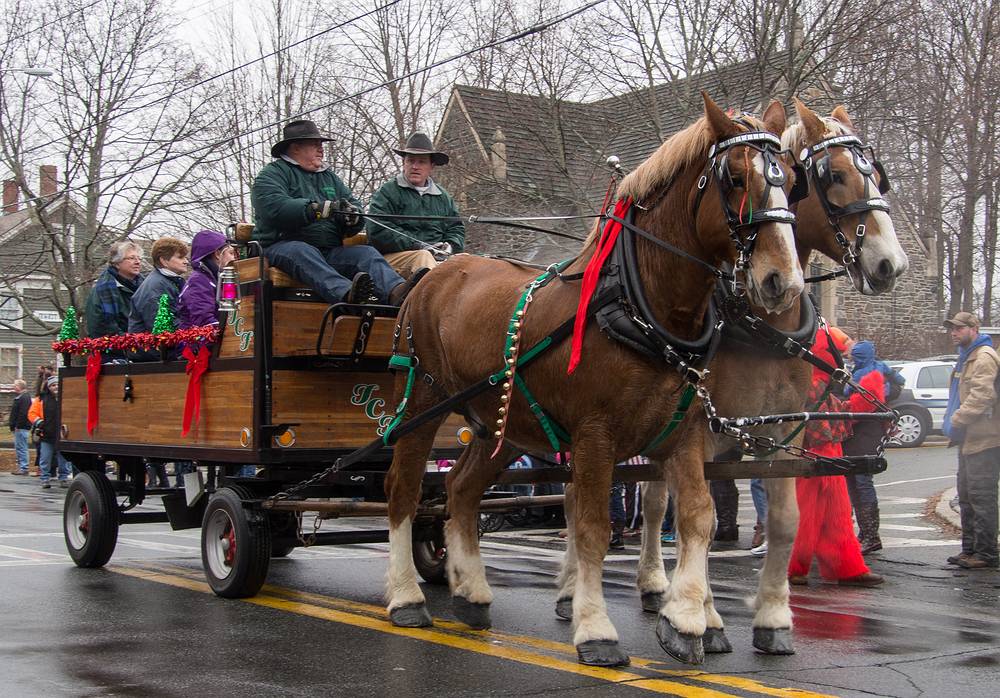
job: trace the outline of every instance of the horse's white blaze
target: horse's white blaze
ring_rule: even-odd
[[[780,271],[785,291],[779,303],[766,303],[758,296],[762,306],[770,313],[787,310],[804,289],[804,277],[798,261],[793,228],[789,223],[770,222],[765,224],[766,231],[762,231],[758,234],[777,235],[780,240],[783,258],[773,260],[775,269],[761,269],[763,278],[773,271]],[[769,191],[767,201],[763,203],[763,208],[788,208],[787,198],[782,187],[772,186]],[[763,155],[757,152],[752,161],[754,170],[761,179],[765,178],[765,164]],[[756,283],[763,279],[756,279]]]
[[[404,606],[425,603],[425,598],[419,586],[416,569],[413,561],[412,546],[412,520],[408,517],[396,527],[390,526],[389,535],[390,548],[387,581],[388,611]]]
[[[472,550],[466,543],[466,538],[454,530],[450,521],[446,531],[448,575],[453,594],[460,596],[470,602],[480,604],[490,604],[493,600],[493,595],[486,579],[484,567],[478,545]]]
[[[574,645],[579,646],[583,643],[592,640],[609,640],[618,641],[618,634],[607,615],[602,589],[602,559],[589,560],[578,557],[576,589],[573,598]]]
[[[874,274],[882,260],[889,260],[897,277],[908,269],[908,259],[896,235],[893,222],[889,214],[884,211],[872,211],[864,242],[862,246],[861,261],[862,268],[867,275]]]
[[[768,498],[768,510],[766,528],[768,549],[759,581],[758,592],[753,602],[753,607],[756,611],[752,627],[771,628],[790,628],[792,624],[792,615],[789,603],[789,591],[787,579],[789,558],[798,526],[798,512],[794,479],[768,479],[765,485]]]
[[[666,482],[662,481],[642,482],[642,506],[644,524],[642,530],[640,556],[638,565],[637,586],[641,594],[662,593],[668,589],[669,584],[664,567],[660,537],[660,530],[665,513],[669,494]]]

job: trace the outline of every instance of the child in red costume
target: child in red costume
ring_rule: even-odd
[[[800,521],[789,564],[789,581],[794,584],[805,584],[814,555],[818,562],[821,576],[844,585],[871,587],[884,582],[883,577],[871,573],[862,556],[860,545],[854,534],[850,500],[843,476],[823,476],[796,479],[797,500],[800,513]],[[842,457],[841,443],[850,435],[849,423],[845,421],[818,421],[807,423],[803,446],[821,456]],[[827,391],[830,375],[814,367],[810,392],[807,402],[808,408],[820,411],[875,411],[868,401],[855,391],[847,402],[839,399]],[[833,339],[826,327],[819,329],[812,351],[816,356],[832,365],[836,365],[830,347],[831,340],[840,352],[846,351],[846,344]],[[860,384],[881,399],[885,392],[878,372],[870,372]]]

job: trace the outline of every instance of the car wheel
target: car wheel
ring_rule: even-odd
[[[905,407],[899,410],[900,418],[898,424],[898,432],[893,441],[903,447],[919,447],[924,441],[930,430],[931,423],[929,415],[915,408]]]

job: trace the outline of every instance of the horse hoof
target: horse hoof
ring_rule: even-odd
[[[611,640],[589,640],[577,646],[578,659],[581,664],[593,666],[610,667],[627,666],[631,663],[628,655],[622,652],[617,641]]]
[[[663,603],[664,596],[664,592],[643,592],[641,596],[642,611],[650,613],[659,613]]]
[[[389,615],[391,623],[395,626],[415,628],[420,627],[429,627],[434,624],[426,606],[422,603],[398,607],[391,610]]]
[[[667,654],[681,662],[689,664],[703,664],[705,651],[703,646],[701,637],[693,634],[680,633],[665,616],[661,615],[657,624],[656,633],[660,645]]]
[[[483,630],[491,628],[490,611],[490,604],[486,603],[473,603],[460,596],[453,596],[453,610],[457,619],[471,628],[478,630]]]
[[[573,617],[573,611],[572,606],[573,602],[573,598],[562,598],[557,600],[556,605],[556,614],[559,619],[568,621],[572,621]]]
[[[791,655],[795,654],[793,646],[791,628],[770,628],[754,627],[753,632],[753,647],[763,653],[773,655]]]
[[[733,649],[731,644],[726,636],[723,628],[710,628],[706,628],[705,634],[702,637],[702,643],[705,654],[716,654],[731,653]]]

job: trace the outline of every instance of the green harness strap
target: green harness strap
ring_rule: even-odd
[[[396,409],[396,413],[393,419],[387,427],[382,438],[384,445],[388,446],[388,440],[391,433],[404,419],[406,406],[410,397],[415,378],[415,373],[417,362],[413,356],[393,355],[389,358],[389,367],[408,368],[408,374],[403,397]]]
[[[686,387],[680,398],[676,409],[670,421],[653,440],[648,446],[641,451],[641,455],[647,456],[667,439],[683,420],[697,392],[695,387],[689,383]]]

